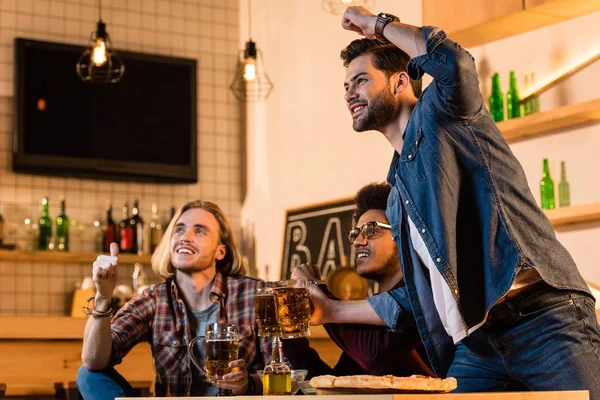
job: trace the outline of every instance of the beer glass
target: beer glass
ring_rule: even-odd
[[[258,330],[258,336],[265,337],[281,336],[281,330],[277,316],[277,310],[275,300],[274,288],[280,286],[280,282],[271,282],[259,281],[257,283],[255,303],[255,311]]]
[[[232,372],[232,369],[228,366],[231,361],[238,359],[239,339],[239,327],[235,324],[212,323],[206,325],[206,333],[205,337],[197,337],[191,340],[189,344],[189,350],[190,358],[194,365],[205,374],[207,381],[214,382],[222,378],[223,375]],[[199,362],[194,353],[194,344],[200,340],[204,340],[204,363]]]
[[[310,322],[310,302],[306,278],[300,278],[298,279],[292,279],[280,282],[278,287],[274,288],[275,299],[277,308],[277,316],[281,331],[280,337],[285,339],[310,336],[309,324]]]

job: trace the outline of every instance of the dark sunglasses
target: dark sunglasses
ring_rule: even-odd
[[[375,221],[371,221],[366,223],[359,227],[356,227],[350,230],[347,237],[350,243],[353,244],[360,234],[366,239],[370,238],[377,233],[376,227],[386,228],[387,229],[391,229],[391,225],[384,223]]]

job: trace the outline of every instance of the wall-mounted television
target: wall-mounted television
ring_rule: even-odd
[[[17,38],[15,42],[15,120],[13,155],[13,170],[18,172],[47,175],[119,180],[160,182],[197,182],[197,149],[196,60],[121,51],[117,51],[125,66],[125,73],[119,83],[91,83],[81,81],[74,68],[85,47]]]

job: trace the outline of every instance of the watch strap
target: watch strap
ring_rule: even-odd
[[[383,34],[384,29],[386,25],[390,22],[399,22],[400,20],[399,18],[393,15],[385,13],[379,13],[377,16],[374,32],[376,38],[379,42],[384,43],[389,43],[389,39],[388,41]]]

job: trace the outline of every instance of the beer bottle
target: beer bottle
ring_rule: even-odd
[[[548,209],[555,209],[554,186],[550,173],[548,159],[544,157],[543,162],[543,176],[540,182],[541,202],[541,208],[545,210]]]
[[[559,206],[561,207],[570,206],[570,186],[567,180],[566,175],[566,168],[565,161],[561,161],[561,179],[559,183]]]
[[[264,367],[263,374],[263,395],[292,395],[292,389],[291,370],[285,362],[281,339],[277,336],[273,338],[272,345],[271,362]]]
[[[56,244],[55,248],[59,251],[69,251],[69,220],[66,214],[66,200],[61,196],[61,210],[60,214],[56,217]]]
[[[132,227],[130,224],[128,210],[128,204],[129,203],[125,202],[122,209],[122,219],[119,224],[119,243],[120,251],[124,253],[131,253],[133,249],[133,243],[134,235]]]
[[[48,211],[49,205],[49,200],[46,196],[42,198],[42,212],[39,221],[38,249],[38,250],[43,251],[48,251],[52,233],[52,224],[49,215]]]
[[[534,95],[529,101],[530,103],[531,113],[536,113],[540,111],[539,95]],[[535,90],[535,74],[531,73],[530,83],[531,87]]]
[[[516,118],[521,116],[521,111],[520,98],[517,86],[516,76],[514,71],[510,71],[509,80],[509,90],[507,93],[507,114],[508,119]]]
[[[500,122],[504,120],[504,96],[501,90],[499,73],[495,73],[492,78],[492,92],[489,98],[489,109],[492,117],[495,122]]]

